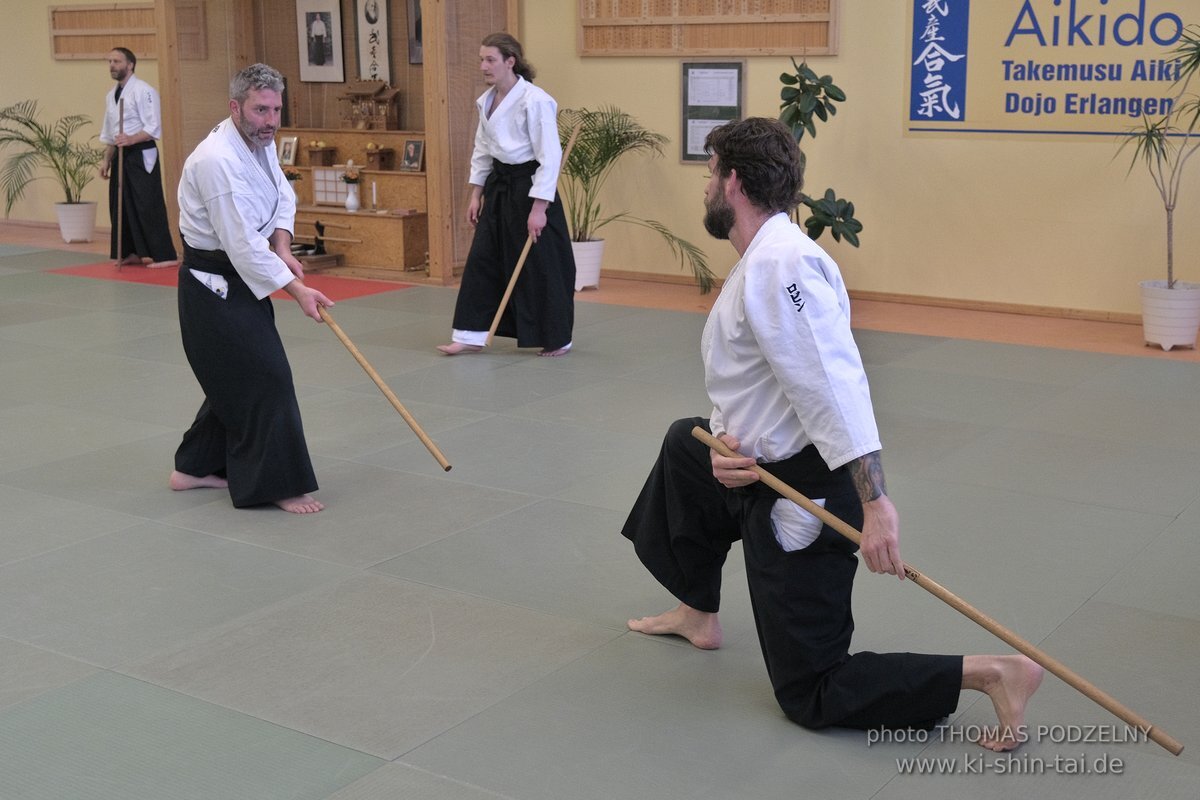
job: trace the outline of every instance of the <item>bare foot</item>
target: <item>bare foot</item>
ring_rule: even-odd
[[[569,344],[561,348],[552,351],[548,350],[543,350],[538,353],[538,357],[558,357],[566,355],[571,350],[571,345]]]
[[[174,268],[178,267],[178,260],[167,260],[165,261],[156,261],[145,263],[145,267],[149,269]]]
[[[201,477],[189,475],[176,470],[172,472],[169,478],[169,485],[172,490],[181,491],[202,488],[227,488],[228,484],[227,479],[214,475],[209,475]]]
[[[141,258],[135,254],[127,256],[119,262],[122,265],[140,265],[143,263]]]
[[[302,514],[315,513],[320,511],[325,507],[322,503],[311,496],[306,494],[296,497],[274,501],[274,504],[283,510],[293,513]]]
[[[703,612],[681,603],[677,608],[659,615],[631,620],[627,623],[630,630],[652,635],[671,634],[681,636],[700,649],[711,650],[718,649],[722,642],[722,631],[717,613]]]
[[[1039,687],[1044,675],[1043,667],[1022,655],[1008,656],[965,656],[963,666],[963,687],[984,692],[991,698],[998,718],[998,726],[993,730],[985,729],[978,742],[982,747],[998,752],[1013,750],[1029,738],[1024,722],[1025,709],[1029,700]]]
[[[483,350],[482,346],[462,344],[455,342],[450,344],[437,346],[438,350],[447,355],[451,355],[477,353]]]

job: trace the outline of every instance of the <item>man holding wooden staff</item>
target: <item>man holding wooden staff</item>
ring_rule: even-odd
[[[184,350],[206,398],[177,451],[169,485],[176,490],[227,487],[235,508],[271,503],[291,513],[315,513],[325,506],[310,495],[318,486],[305,441],[289,363],[276,327],[270,294],[281,289],[291,295],[305,315],[321,322],[321,309],[334,305],[324,294],[303,284],[303,267],[290,251],[296,203],[294,193],[279,166],[274,139],[282,107],[283,78],[276,69],[257,63],[237,73],[230,85],[229,117],[216,126],[186,160],[178,192],[184,253],[178,280],[179,319]]]
[[[99,140],[107,145],[100,170],[101,179],[110,179],[109,192],[110,218],[112,225],[110,256],[122,264],[146,265],[152,267],[176,267],[177,257],[167,217],[156,141],[162,134],[159,96],[154,87],[134,75],[137,58],[128,48],[117,47],[108,54],[109,75],[118,83],[106,96],[104,117]],[[118,174],[113,175],[114,159],[118,165]],[[119,149],[123,157],[115,159]]]
[[[452,342],[437,347],[446,356],[480,352],[490,342],[489,328],[498,310],[504,311],[495,330],[497,335],[516,338],[518,347],[539,347],[539,357],[566,356],[572,345],[575,267],[564,213],[555,192],[563,154],[557,127],[557,104],[552,97],[532,84],[535,72],[518,41],[507,33],[494,33],[484,38],[479,51],[480,70],[489,89],[476,100],[479,117],[469,179],[471,187],[467,216],[476,229],[467,260],[453,318]],[[516,283],[509,306],[499,309],[525,244],[528,248],[528,262]]]
[[[960,689],[978,690],[990,695],[999,721],[978,743],[994,751],[1011,750],[1026,738],[1023,712],[1044,675],[1041,667],[1023,655],[996,656],[848,653],[852,631],[851,592],[857,564],[852,543],[761,483],[749,467],[758,464],[862,531],[862,555],[870,571],[905,577],[899,552],[898,515],[886,492],[878,434],[866,376],[849,326],[849,299],[836,264],[787,217],[798,202],[803,176],[799,148],[787,128],[777,121],[755,118],[723,125],[707,136],[710,176],[705,195],[705,228],[716,238],[729,240],[740,256],[711,311],[701,341],[707,391],[714,406],[710,420],[680,419],[668,431],[659,457],[623,529],[644,565],[681,602],[673,611],[628,622],[634,632],[680,635],[701,649],[718,649],[723,638],[719,619],[721,569],[731,544],[741,538],[759,639],[775,694],[787,717],[806,727],[927,728],[956,710]],[[711,451],[690,434],[695,425],[704,426],[742,457],[730,458]]]

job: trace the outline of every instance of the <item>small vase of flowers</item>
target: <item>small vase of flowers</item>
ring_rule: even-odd
[[[358,194],[360,178],[361,178],[359,168],[354,164],[352,160],[348,160],[345,168],[341,175],[343,181],[347,184],[347,196],[345,202],[345,207],[347,211],[352,213],[357,211],[360,207],[359,194]]]

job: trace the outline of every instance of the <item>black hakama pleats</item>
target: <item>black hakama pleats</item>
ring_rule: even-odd
[[[674,422],[664,440],[660,455],[623,529],[644,565],[679,601],[706,613],[719,611],[721,568],[732,542],[742,539],[748,582],[760,644],[778,703],[790,719],[807,727],[929,727],[956,709],[962,680],[962,657],[905,653],[848,653],[853,629],[851,594],[857,563],[854,545],[827,525],[805,549],[786,553],[776,540],[769,512],[779,496],[761,483],[741,490],[726,489],[712,476],[709,449],[690,434],[695,425],[708,429],[708,420],[693,418]],[[847,469],[829,471],[812,446],[786,461],[763,466],[808,497],[826,500],[826,508],[853,526],[862,527],[862,510]]]
[[[318,488],[305,440],[290,367],[276,327],[271,298],[257,299],[238,275],[223,252],[190,249],[185,242],[185,257],[179,271],[178,296],[182,341],[189,363],[206,397],[175,455],[175,470],[194,476],[222,475],[227,478],[234,507],[253,506],[310,493]],[[191,275],[189,268],[226,277],[229,292],[224,299]]]
[[[527,220],[534,201],[528,196],[537,161],[513,166],[495,160],[483,190],[483,207],[463,274],[453,321],[454,329],[473,331],[489,330],[528,236]],[[572,342],[575,266],[564,212],[557,198],[547,207],[547,224],[529,253],[495,335],[517,339],[517,347],[539,347],[546,350],[556,350]]]
[[[119,176],[116,163],[109,179],[109,203],[111,227],[110,257],[122,260],[132,254],[149,257],[154,262],[173,261],[178,257],[172,240],[166,210],[161,177],[161,152],[150,172],[146,171],[141,151],[148,148],[134,145],[125,148],[123,181]],[[122,253],[117,253],[117,203],[119,187],[123,182],[124,206],[121,211],[123,231],[121,245]]]

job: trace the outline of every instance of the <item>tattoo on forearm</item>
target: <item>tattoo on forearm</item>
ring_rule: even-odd
[[[871,502],[887,492],[879,451],[875,451],[852,461],[848,465],[853,482],[862,503]]]

